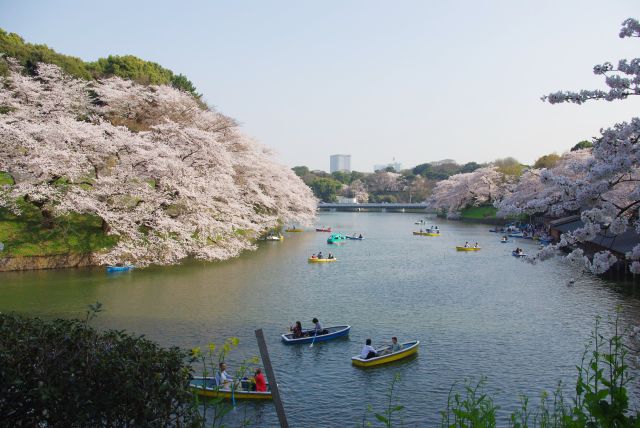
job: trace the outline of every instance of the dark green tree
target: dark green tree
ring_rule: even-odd
[[[483,166],[475,162],[469,162],[465,164],[464,164],[461,169],[460,173],[469,173],[474,171],[482,167]]]
[[[308,167],[306,166],[296,166],[292,168],[292,169],[298,177],[303,177],[309,174],[310,172]]]
[[[310,187],[312,188],[314,195],[320,199],[325,202],[332,202],[336,201],[337,192],[343,187],[343,184],[335,180],[330,178],[320,177],[316,177],[311,183]]]
[[[582,140],[584,141],[581,141],[572,147],[570,151],[575,151],[588,148],[592,148],[593,147],[593,143],[587,140]]]

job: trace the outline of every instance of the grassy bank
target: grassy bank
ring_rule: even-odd
[[[54,219],[50,227],[45,226],[43,216],[37,208],[30,204],[21,203],[22,213],[19,217],[5,209],[0,208],[0,240],[4,245],[4,250],[0,252],[0,256],[22,257],[35,256],[47,256],[74,253],[79,254],[85,254],[110,248],[118,241],[116,236],[108,236],[101,230],[101,222],[99,218],[87,215],[71,214]]]
[[[470,207],[466,208],[461,211],[461,218],[466,219],[495,219],[496,217],[497,209],[492,206],[481,206],[477,207]]]

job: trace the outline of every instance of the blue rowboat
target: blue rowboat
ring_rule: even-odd
[[[364,237],[356,237],[348,236],[347,234],[346,239],[351,240],[364,240]]]
[[[281,336],[283,341],[287,344],[298,344],[315,342],[326,341],[341,337],[348,335],[351,327],[348,325],[341,325],[339,326],[334,326],[323,329],[328,333],[324,334],[318,334],[316,337],[314,342],[314,330],[303,330],[303,333],[311,335],[299,338],[293,338],[293,333],[283,334]]]
[[[114,272],[127,271],[132,269],[135,267],[132,265],[128,265],[126,266],[107,266],[106,269],[107,272]]]
[[[512,255],[515,257],[519,257],[518,258],[522,257],[526,257],[528,255],[524,253],[523,252],[521,253],[515,252],[517,251],[512,251]]]

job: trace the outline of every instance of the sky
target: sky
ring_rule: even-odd
[[[565,152],[578,142],[598,135],[600,129],[637,116],[640,100],[553,105],[540,101],[541,96],[557,90],[604,89],[602,78],[592,74],[593,65],[638,56],[639,40],[618,38],[621,21],[629,17],[640,18],[640,4],[636,1],[565,0],[561,1],[355,1],[351,0],[293,1],[260,0],[232,1],[61,1],[0,0],[0,28],[20,34],[27,42],[46,44],[59,52],[91,61],[103,56],[132,54],[188,76],[209,105],[239,121],[243,131],[274,151],[276,159],[289,166],[303,165],[328,171],[330,154],[351,154],[352,169],[371,172],[374,165],[397,161],[406,167],[447,158],[463,163],[474,161],[481,163],[510,155],[528,165],[544,154]]]

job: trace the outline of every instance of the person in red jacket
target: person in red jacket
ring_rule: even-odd
[[[265,377],[262,373],[260,368],[257,368],[255,372],[254,379],[255,379],[256,389],[257,392],[266,392],[267,390],[266,381]]]

